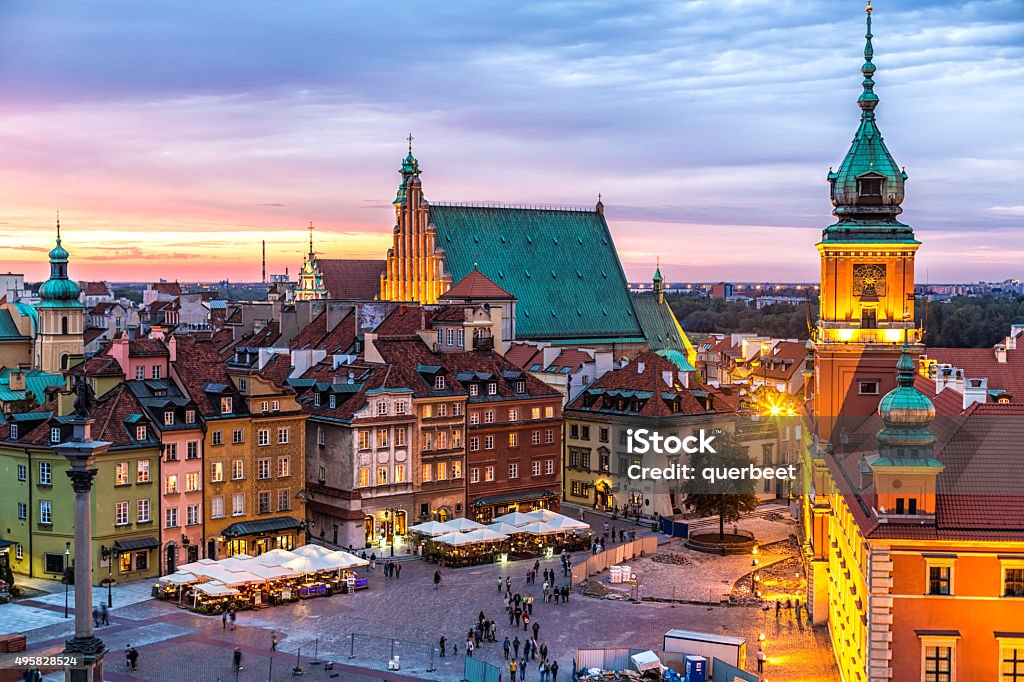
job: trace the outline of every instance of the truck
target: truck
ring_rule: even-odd
[[[663,640],[664,662],[680,671],[687,656],[701,656],[707,658],[709,678],[714,676],[714,661],[717,659],[741,669],[745,669],[746,659],[746,640],[742,638],[710,633],[674,629],[665,633]]]

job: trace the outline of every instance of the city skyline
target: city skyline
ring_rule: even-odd
[[[50,13],[29,3],[7,5],[0,15],[13,37],[0,48],[0,142],[8,151],[0,175],[0,199],[5,207],[0,263],[34,281],[44,278],[58,208],[74,277],[84,279],[259,280],[261,240],[267,240],[268,273],[297,272],[306,248],[306,223],[316,224],[317,250],[332,258],[382,258],[390,242],[397,171],[411,129],[429,200],[588,205],[600,194],[629,280],[645,280],[658,257],[669,281],[816,280],[814,244],[831,217],[825,173],[840,162],[856,127],[864,4],[774,2],[654,4],[632,13],[613,3],[525,3],[499,17],[483,2],[447,8],[348,8],[314,4],[286,14],[244,12],[241,4],[127,12],[125,3],[109,2]],[[904,217],[921,239],[919,282],[997,280],[1019,276],[1024,212],[1017,189],[1024,184],[1023,144],[1013,128],[1024,112],[1024,4],[1014,1],[901,3],[884,0],[874,5],[879,126],[893,155],[910,173]],[[694,248],[711,229],[728,248]]]

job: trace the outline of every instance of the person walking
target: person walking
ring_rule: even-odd
[[[131,647],[128,654],[129,668],[132,673],[136,672],[138,668],[138,660],[139,656],[138,652],[135,647]]]
[[[228,611],[229,610],[225,610],[222,614],[222,629],[225,630],[227,629]]]
[[[130,658],[131,644],[127,644],[124,651],[126,671],[131,671],[131,662]]]
[[[498,593],[500,594],[502,591],[503,580],[501,576],[497,576],[497,581]]]
[[[542,642],[539,649],[540,653],[541,660],[545,663],[547,660],[549,650],[546,642]]]
[[[401,563],[396,562],[395,566],[396,578],[396,579],[400,579],[401,567]]]
[[[375,553],[371,553],[370,558],[370,568],[371,570],[375,570],[376,564],[376,557]]]
[[[517,635],[512,642],[514,657],[517,658],[519,657],[519,651],[521,643]]]
[[[507,635],[506,636],[502,644],[505,659],[508,660],[509,658],[509,654],[511,646],[511,643]]]
[[[526,678],[526,672],[527,662],[525,658],[520,661],[519,669],[520,677],[520,681],[524,681]]]
[[[505,581],[506,593],[511,593],[511,580],[510,576],[506,576]]]
[[[534,622],[532,626],[533,638],[534,640],[538,639],[539,627],[539,623],[535,622]]]
[[[441,635],[439,642],[440,657],[446,657],[446,647],[447,641],[445,636]]]
[[[110,626],[109,617],[109,612],[108,607],[105,603],[101,603],[100,608],[100,612],[101,624],[105,626]]]
[[[514,657],[509,664],[510,680],[514,682],[516,676],[518,664],[517,660]]]
[[[467,640],[466,647],[466,657],[473,657],[474,646],[475,648],[474,642],[472,638]]]
[[[234,631],[236,628],[236,624],[237,614],[233,606],[229,609],[229,618],[231,626],[231,631]]]
[[[529,614],[524,613],[523,618],[523,630],[527,632],[530,621],[530,619]]]
[[[757,667],[757,672],[759,673],[763,672],[764,664],[766,660],[766,656],[762,648],[759,647],[756,655]]]
[[[236,672],[240,671],[244,669],[242,665],[242,652],[240,648],[236,647],[233,652],[233,659],[232,667]]]
[[[272,652],[276,651],[278,638],[276,631],[272,630],[271,633],[271,650]]]
[[[532,594],[527,597],[527,608],[528,614],[532,616],[535,598]]]
[[[549,668],[551,682],[557,682],[558,664],[557,660],[553,660]]]
[[[433,581],[435,590],[439,588],[442,578],[439,570],[435,570]]]

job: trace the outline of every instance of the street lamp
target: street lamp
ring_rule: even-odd
[[[101,546],[101,556],[108,564],[108,576],[107,580],[108,594],[107,604],[108,608],[112,608],[112,584],[113,580],[112,575],[112,566],[114,561],[121,553],[114,547]]]
[[[69,572],[70,562],[70,542],[66,542],[66,547],[65,556],[63,581],[65,585],[65,602],[64,617],[65,619],[69,617],[69,592],[70,576]]]
[[[385,520],[389,522],[388,529],[388,533],[390,548],[390,556],[394,557],[395,526],[397,519],[397,511],[395,508],[391,508],[385,511]]]

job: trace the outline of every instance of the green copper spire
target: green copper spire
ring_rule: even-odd
[[[411,133],[407,136],[408,146],[408,154],[403,160],[402,165],[399,171],[402,176],[402,180],[398,188],[394,204],[400,204],[405,202],[407,194],[406,186],[410,179],[417,180],[421,172],[418,164],[418,160],[413,156],[412,149],[412,143],[414,139]]]
[[[881,449],[905,451],[901,457],[925,457],[929,455],[931,446],[935,441],[935,436],[929,431],[929,425],[935,415],[934,403],[925,395],[914,387],[915,373],[915,364],[905,341],[901,356],[897,364],[897,387],[884,396],[880,402],[878,412],[885,426],[878,432],[878,440]]]
[[[826,229],[823,236],[825,240],[855,240],[860,239],[914,241],[913,230],[896,219],[902,212],[906,174],[889,153],[877,125],[875,111],[880,99],[874,90],[876,67],[873,61],[874,55],[872,25],[872,8],[869,1],[866,11],[866,27],[863,65],[860,70],[863,77],[862,90],[857,102],[861,112],[860,123],[850,149],[837,171],[829,170],[828,179],[831,186],[831,198],[838,223]]]
[[[78,284],[68,278],[68,264],[69,254],[61,244],[59,212],[58,214],[56,229],[56,245],[49,253],[51,273],[49,279],[40,286],[39,293],[40,303],[35,306],[41,308],[45,307],[58,308],[81,307],[79,299],[80,289]]]

